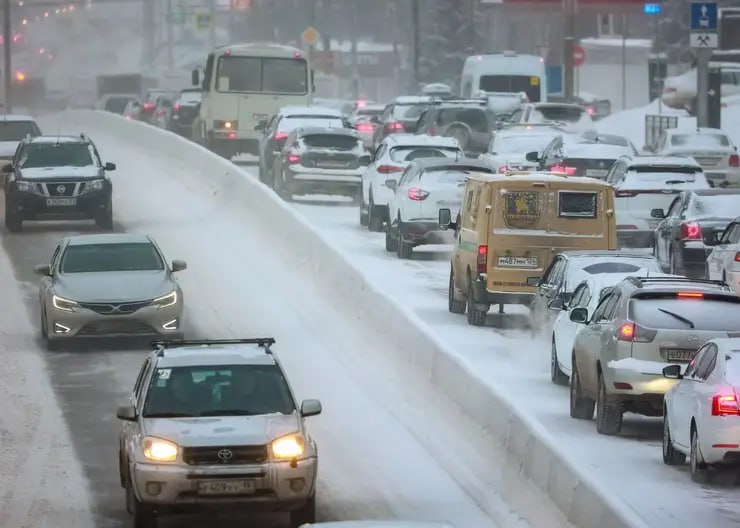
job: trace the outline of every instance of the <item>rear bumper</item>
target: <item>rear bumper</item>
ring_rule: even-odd
[[[422,220],[415,220],[408,222],[404,222],[401,226],[401,234],[404,240],[415,245],[444,244],[453,244],[455,239],[454,232],[448,230],[444,231],[440,230],[438,221],[430,219],[424,219]]]
[[[664,395],[677,381],[665,378],[661,375],[645,374],[629,369],[623,369],[608,367],[603,370],[609,401],[621,404],[625,411],[651,416],[662,416]],[[632,388],[616,388],[614,383],[627,384]]]
[[[479,276],[473,283],[473,295],[476,303],[489,305],[498,304],[507,304],[530,305],[534,298],[535,293],[519,292],[504,292],[488,290],[485,279]]]
[[[705,462],[712,464],[731,465],[736,465],[740,464],[740,423],[733,417],[715,417],[716,423],[710,428],[706,427],[699,430],[699,437],[701,452]]]
[[[285,185],[288,190],[294,194],[317,193],[325,192],[329,194],[350,194],[353,196],[359,193],[361,189],[362,170],[359,169],[350,171],[311,169],[306,168],[296,169],[289,167],[285,169]]]
[[[232,156],[245,153],[250,154],[258,154],[258,140],[254,139],[237,138],[233,138],[217,136],[213,136],[208,141],[209,148],[214,151],[226,156]]]
[[[705,169],[705,177],[717,187],[726,186],[736,186],[740,185],[740,170],[731,168],[726,169],[721,169],[717,170],[709,169]]]

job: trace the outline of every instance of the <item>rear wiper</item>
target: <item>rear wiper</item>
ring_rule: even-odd
[[[196,415],[190,413],[172,412],[161,412],[157,413],[148,413],[143,415],[144,418],[168,418],[189,417],[195,417]]]
[[[662,308],[658,308],[658,312],[659,311],[672,316],[677,319],[687,324],[691,329],[695,329],[695,324],[690,320],[682,316]]]
[[[259,414],[248,410],[240,409],[222,409],[220,410],[216,410],[206,411],[199,414],[199,416],[246,416]]]
[[[669,180],[664,183],[668,184],[680,184],[689,183],[685,180]]]

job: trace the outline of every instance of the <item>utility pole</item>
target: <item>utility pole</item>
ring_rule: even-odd
[[[564,17],[564,24],[563,61],[564,66],[563,71],[564,91],[564,95],[566,102],[572,102],[574,99],[574,82],[575,66],[574,62],[576,18],[577,8],[577,0],[562,0],[562,5]]]
[[[696,51],[697,91],[696,103],[697,115],[697,127],[707,127],[709,123],[709,64],[713,51],[718,45],[718,7],[716,2],[693,1],[691,5],[690,26],[690,45]]]
[[[168,71],[172,70],[174,66],[174,49],[173,51],[174,41],[173,34],[174,18],[172,2],[174,0],[167,0],[166,9],[166,28],[167,50],[167,61]]]
[[[146,67],[152,69],[154,61],[155,37],[156,28],[155,25],[155,17],[154,0],[144,0],[143,13],[144,41],[142,62]]]
[[[3,26],[4,50],[4,73],[5,105],[5,113],[12,113],[12,69],[11,50],[12,46],[11,13],[11,4],[10,0],[4,0],[4,22]]]
[[[627,47],[626,43],[627,39],[627,17],[626,13],[623,13],[622,18],[622,75],[621,73],[622,80],[622,110],[627,110],[627,73],[626,69],[627,57]]]
[[[215,0],[210,0],[209,3],[210,18],[209,39],[211,48],[216,46],[216,4]]]
[[[413,41],[412,45],[413,55],[413,81],[414,85],[413,89],[413,93],[417,92],[419,88],[420,78],[420,9],[419,0],[412,0],[412,25]]]
[[[709,85],[709,64],[712,54],[712,49],[696,49],[697,63],[697,127],[707,127],[709,122],[708,109]]]
[[[353,2],[354,6],[351,6],[350,13],[351,43],[352,76],[352,95],[353,99],[358,100],[360,96],[359,92],[360,84],[359,66],[357,30],[357,11],[358,9],[357,2]]]

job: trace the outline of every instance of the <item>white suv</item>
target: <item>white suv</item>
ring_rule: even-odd
[[[118,408],[117,417],[122,421],[119,449],[120,484],[126,489],[126,508],[134,517],[133,528],[153,528],[161,514],[179,512],[222,511],[226,509],[280,511],[290,512],[292,527],[315,521],[315,499],[318,458],[316,445],[305,429],[304,418],[320,414],[322,410],[319,400],[306,400],[298,405],[279,362],[270,349],[274,338],[156,342],[158,349],[148,356],[141,369],[127,406]]]
[[[394,193],[393,189],[385,183],[389,180],[398,180],[405,169],[414,159],[425,158],[444,158],[455,159],[462,158],[464,154],[455,138],[434,136],[409,134],[394,134],[385,138],[380,144],[375,152],[367,169],[362,177],[362,189],[360,205],[360,223],[371,231],[380,232],[388,218],[388,204]]]

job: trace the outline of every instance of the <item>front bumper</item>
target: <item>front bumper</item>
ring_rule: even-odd
[[[72,197],[53,197],[27,192],[12,191],[6,195],[6,207],[8,211],[24,219],[32,220],[55,219],[83,219],[94,218],[109,209],[111,205],[111,189],[102,189]],[[75,205],[48,205],[47,199],[57,199],[55,198],[71,199],[75,200]]]
[[[104,315],[87,308],[77,307],[75,312],[62,311],[51,305],[47,305],[46,314],[47,334],[50,340],[60,340],[72,338],[109,337],[162,336],[178,336],[182,334],[183,318],[183,302],[181,297],[176,305],[158,309],[153,306],[143,307],[131,314],[109,315]]]
[[[290,511],[302,507],[315,493],[318,459],[315,457],[297,461],[296,467],[291,467],[290,461],[270,462],[261,465],[221,466],[187,466],[162,464],[134,463],[132,470],[132,481],[135,493],[140,502],[153,506],[158,511],[181,511],[210,509],[219,510],[226,509],[230,506],[268,511]],[[239,495],[203,495],[198,493],[199,482],[210,481],[230,481],[234,480],[251,480],[254,484],[254,493]]]
[[[482,277],[478,277],[473,283],[473,291],[474,301],[478,304],[486,305],[505,304],[530,305],[534,298],[534,293],[522,292],[512,292],[492,291],[487,288],[486,279]]]
[[[662,416],[664,395],[677,381],[666,378],[661,375],[641,373],[631,369],[608,367],[603,369],[603,373],[609,401],[621,404],[625,411],[651,416]],[[630,388],[616,388],[615,383],[623,387],[627,384]]]
[[[431,219],[421,219],[404,222],[401,226],[401,234],[404,240],[415,245],[448,244],[453,244],[455,240],[454,232],[449,230],[443,231],[439,229],[439,221]]]

